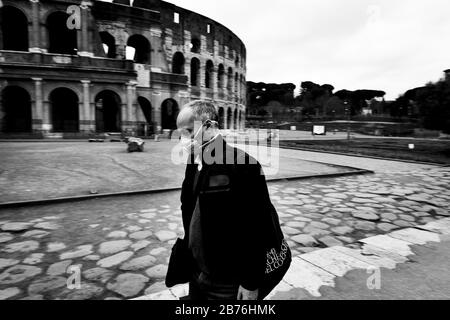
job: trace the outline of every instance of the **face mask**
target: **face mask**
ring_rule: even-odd
[[[201,146],[197,139],[197,137],[201,131],[203,127],[204,126],[200,127],[196,133],[193,138],[189,138],[185,137],[182,136],[180,142],[184,151],[188,153],[189,154],[198,154],[198,152],[201,148]]]

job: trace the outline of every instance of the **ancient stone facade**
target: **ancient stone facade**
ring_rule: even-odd
[[[246,49],[241,40],[226,27],[206,17],[163,1],[155,0],[136,0],[130,5],[130,0],[115,0],[111,2],[84,0],[2,0],[0,4],[0,87],[1,94],[0,117],[0,132],[42,134],[60,133],[82,137],[101,132],[126,132],[143,133],[144,129],[155,130],[174,129],[176,117],[183,105],[195,99],[207,99],[217,103],[223,129],[240,129],[244,127],[246,108]]]

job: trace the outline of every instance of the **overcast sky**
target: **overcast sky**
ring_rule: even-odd
[[[395,99],[398,95],[411,88],[423,85],[429,81],[435,81],[442,77],[442,71],[450,68],[450,0],[444,0],[244,0],[169,0],[169,2],[205,15],[227,26],[243,40],[247,48],[247,80],[257,82],[292,82],[298,86],[303,81],[313,81],[320,84],[329,83],[340,89],[373,89],[387,91],[386,99]]]

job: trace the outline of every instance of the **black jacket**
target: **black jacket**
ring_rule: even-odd
[[[203,167],[199,176],[196,191],[194,191],[194,178],[198,166],[191,161],[187,166],[181,196],[183,222],[185,233],[185,239],[189,239],[189,228],[197,197],[199,198],[202,231],[204,239],[204,250],[212,278],[225,279],[239,284],[248,290],[258,290],[265,272],[266,264],[266,252],[271,235],[272,217],[270,213],[273,208],[270,199],[265,178],[261,166],[257,161],[242,150],[229,146],[220,135],[214,143],[205,148],[203,163]],[[216,159],[223,159],[218,163],[208,163],[208,153]]]

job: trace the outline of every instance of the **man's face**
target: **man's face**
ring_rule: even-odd
[[[191,108],[184,108],[180,113],[177,120],[177,127],[179,132],[181,136],[181,142],[186,151],[193,155],[198,155],[201,150],[201,146],[203,142],[203,127],[200,122],[194,122],[194,115]]]
[[[194,122],[194,116],[191,108],[184,108],[180,113],[177,119],[177,126],[178,130],[183,138],[186,138],[191,140],[193,139],[196,132],[195,133]]]

